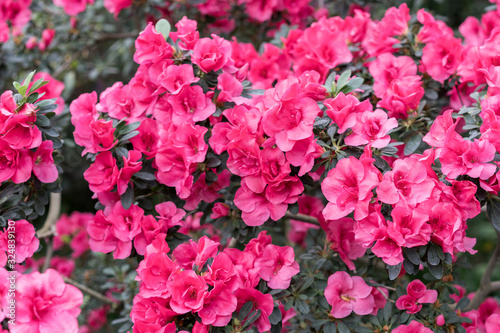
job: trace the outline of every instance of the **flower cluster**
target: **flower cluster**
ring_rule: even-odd
[[[159,234],[147,248],[144,260],[140,262],[137,272],[141,282],[139,294],[135,298],[131,316],[134,323],[134,333],[174,329],[176,319],[190,313],[198,315],[201,319],[197,329],[211,325],[217,327],[224,327],[230,322],[234,312],[241,312],[244,307],[246,312],[241,319],[241,325],[249,328],[253,326],[260,332],[268,331],[271,327],[269,318],[275,306],[272,295],[263,293],[257,286],[261,280],[266,281],[269,289],[287,289],[291,280],[299,271],[298,263],[294,260],[294,250],[289,247],[281,247],[271,244],[272,239],[264,231],[248,243],[243,251],[233,248],[227,248],[219,252],[220,244],[204,236],[197,242],[191,241],[181,244],[169,255],[170,249],[165,240],[165,234]],[[259,318],[252,318],[257,310],[261,311]],[[250,318],[255,319],[245,325]]]
[[[0,43],[4,43],[9,41],[11,32],[14,36],[21,34],[24,26],[30,21],[31,15],[31,11],[29,8],[31,4],[32,0],[5,0],[0,5]]]
[[[422,309],[422,304],[429,303],[433,303],[437,300],[438,294],[436,290],[427,290],[426,286],[418,279],[409,283],[407,287],[407,295],[404,295],[398,298],[396,302],[396,307],[401,310],[406,310],[407,313],[413,314],[418,312]]]
[[[58,272],[52,269],[48,269],[45,273],[34,272],[29,274],[24,274],[17,276],[16,283],[15,301],[16,311],[14,324],[8,326],[11,333],[30,332],[45,332],[49,330],[56,332],[69,332],[74,333],[78,332],[78,325],[77,316],[81,313],[79,308],[83,301],[83,293],[75,287],[64,283],[63,279]],[[1,305],[3,309],[6,316],[10,302],[12,296],[8,296],[7,287],[5,290],[0,290]],[[0,268],[0,277],[6,282],[9,273],[3,268]],[[1,313],[0,318],[4,318]]]
[[[28,102],[25,97],[24,103],[19,104],[16,100],[12,91],[5,91],[0,97],[0,182],[11,181],[18,184],[27,182],[31,178],[32,172],[41,183],[53,183],[58,177],[58,172],[54,162],[53,156],[54,146],[52,140],[43,140],[42,131],[39,127],[41,123],[40,118],[49,121],[39,110],[39,106]],[[35,83],[35,87],[32,86],[30,91],[36,90],[46,81],[42,78]]]

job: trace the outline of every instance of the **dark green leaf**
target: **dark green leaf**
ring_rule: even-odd
[[[122,142],[126,140],[130,139],[136,136],[141,132],[137,131],[133,131],[131,132],[130,132],[126,134],[119,139],[120,142]]]
[[[293,203],[295,204],[290,204],[288,205],[288,209],[291,214],[296,215],[299,213],[299,207],[298,202]]]
[[[421,141],[422,143],[422,138],[421,134],[417,134],[413,136],[407,141],[407,142],[404,149],[404,154],[408,156],[412,154],[417,150],[420,145]]]
[[[41,114],[37,114],[37,118],[35,124],[39,127],[47,127],[51,125],[50,121],[46,116]]]
[[[443,276],[443,267],[441,262],[440,261],[438,265],[432,265],[428,264],[429,270],[432,275],[433,276],[437,279],[441,279]]]
[[[300,299],[296,299],[296,306],[299,311],[303,314],[305,314],[309,313],[310,310],[308,305],[304,301]]]
[[[500,202],[497,201],[495,196],[495,198],[491,200],[487,203],[487,215],[493,226],[499,233],[500,231]]]
[[[135,130],[140,127],[141,122],[133,122],[123,127],[120,131],[122,133],[129,133]]]
[[[401,271],[402,265],[402,263],[400,263],[396,265],[387,265],[387,267],[390,281],[391,280],[395,280],[398,276]]]
[[[134,195],[133,191],[132,186],[133,185],[129,184],[126,190],[121,196],[121,201],[122,207],[126,210],[128,210],[131,206],[134,200]]]
[[[351,332],[349,328],[341,321],[338,321],[337,324],[337,328],[339,333],[349,333]]]
[[[148,181],[152,181],[156,180],[156,178],[154,174],[147,172],[138,172],[134,174],[134,177],[136,177],[140,179]]]
[[[51,104],[43,106],[42,106],[38,108],[37,115],[37,116],[41,114],[46,114],[50,112],[52,112],[58,108],[58,105],[56,104]]]
[[[334,322],[330,321],[324,325],[323,330],[324,333],[335,333],[336,331],[336,326]]]
[[[414,247],[412,248],[404,248],[404,254],[412,264],[419,265],[420,263],[420,256],[419,256],[416,248]]]
[[[250,301],[249,301],[245,303],[240,310],[237,316],[237,318],[239,321],[243,321],[249,314],[251,311],[253,307],[253,303]]]
[[[273,311],[269,317],[269,320],[272,325],[275,325],[279,323],[282,319],[282,315],[280,310],[279,307],[275,307],[273,310]]]
[[[427,253],[427,262],[431,265],[435,266],[439,264],[441,260],[440,259],[438,255],[436,247],[431,243],[428,248]]]
[[[468,297],[463,297],[457,302],[456,309],[457,310],[461,310],[463,311],[468,306],[470,302],[470,298]]]

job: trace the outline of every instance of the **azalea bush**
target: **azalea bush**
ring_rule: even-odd
[[[0,98],[0,262],[0,319],[5,332],[395,332],[497,332],[500,328],[500,303],[493,297],[500,287],[493,274],[500,255],[500,244],[492,252],[476,291],[461,273],[472,268],[466,257],[477,253],[476,239],[467,232],[479,215],[489,219],[489,232],[500,235],[500,200],[499,193],[500,113],[500,10],[493,4],[480,19],[469,17],[459,27],[459,34],[423,8],[412,14],[406,4],[387,9],[380,20],[373,19],[365,7],[353,6],[339,17],[328,14],[340,10],[335,2],[288,1],[143,1],[60,1],[36,3],[13,0],[0,4],[0,35],[7,59],[15,59],[21,47],[25,53],[22,67],[9,62],[3,73],[20,76],[24,66],[39,64],[42,70],[34,71],[4,90]],[[121,18],[134,12],[149,19],[136,21],[136,28],[117,36],[113,29],[127,25]],[[45,29],[40,38],[28,34],[45,22],[45,14],[67,23]],[[94,210],[79,211],[76,205],[91,202]],[[103,12],[115,15],[111,24],[100,20]],[[98,56],[126,47],[118,56]],[[86,18],[96,21],[96,28],[84,24]]]

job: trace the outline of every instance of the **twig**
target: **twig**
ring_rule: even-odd
[[[41,229],[37,230],[37,237],[42,238],[54,235],[55,231],[55,224],[58,218],[60,213],[61,201],[61,193],[51,193],[50,197],[50,201],[49,210],[47,217]]]
[[[387,294],[386,296],[386,294],[380,287],[376,287],[376,286],[374,287],[383,295],[386,300],[391,302],[394,303],[395,303],[395,301],[389,298]]]
[[[299,221],[305,222],[319,226],[320,224],[317,218],[315,218],[315,217],[303,214],[299,214],[301,213],[295,215],[287,211],[284,217],[288,219],[291,219]]]
[[[115,301],[100,293],[76,281],[72,279],[65,276],[63,276],[64,281],[67,283],[72,285],[76,287],[82,291],[92,296],[97,299],[109,304],[116,304],[116,301]]]
[[[97,41],[111,40],[116,39],[133,38],[137,38],[139,34],[138,32],[127,32],[125,33],[117,33],[101,34],[97,39]]]
[[[46,247],[46,251],[45,260],[42,269],[42,273],[46,271],[50,266],[50,262],[53,255],[54,250],[53,247],[53,237],[47,237],[45,240],[47,248]]]
[[[477,309],[487,297],[489,293],[493,291],[500,290],[500,281],[491,282],[491,278],[496,266],[500,259],[500,233],[496,230],[497,238],[497,244],[495,249],[489,261],[486,269],[481,279],[480,285],[473,298],[470,303],[464,311],[469,311],[473,309]]]

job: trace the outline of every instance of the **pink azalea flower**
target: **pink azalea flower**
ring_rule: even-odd
[[[390,89],[392,80],[401,79],[410,76],[415,76],[417,73],[417,66],[411,57],[403,56],[396,57],[391,53],[385,53],[378,56],[376,60],[369,64],[369,70],[375,81],[373,87],[375,95],[380,98],[383,98],[393,93]]]
[[[39,240],[36,236],[35,228],[32,224],[25,220],[19,220],[17,221],[9,220],[7,226],[2,233],[0,230],[0,249],[10,253],[9,240],[9,236],[10,234],[14,235],[15,243],[14,259],[16,263],[21,263],[32,256],[38,250],[39,244]]]
[[[121,10],[122,10],[131,6],[132,4],[132,0],[105,0],[104,2],[104,6],[110,13],[114,14],[115,19],[116,19]]]
[[[134,61],[139,64],[145,63],[149,63],[157,59],[167,58],[171,58],[173,51],[171,46],[166,42],[165,37],[161,33],[157,32],[152,23],[149,23],[147,27],[141,32],[135,42],[136,51],[134,55]]]
[[[0,137],[0,182],[10,180],[17,184],[26,182],[31,176],[33,164],[29,150],[25,149],[12,149],[9,144]]]
[[[65,12],[69,15],[74,16],[85,10],[87,4],[93,4],[95,0],[67,0],[69,1],[61,0],[53,0],[54,5],[58,6],[63,8]]]
[[[271,325],[269,319],[269,317],[273,311],[274,307],[273,297],[269,294],[263,294],[256,289],[252,288],[240,288],[234,293],[237,298],[238,302],[236,311],[240,311],[244,304],[250,301],[253,305],[251,311],[257,310],[261,310],[261,316],[249,327],[257,327],[258,332],[262,333],[271,330]]]
[[[231,46],[228,41],[216,38],[216,35],[212,35],[213,39],[207,38],[202,38],[197,40],[195,46],[194,44],[193,53],[191,59],[194,64],[198,65],[201,70],[205,72],[216,71],[226,66],[231,56],[232,50]]]
[[[199,33],[197,29],[197,21],[189,19],[185,16],[174,25],[177,29],[176,33],[170,33],[180,40],[179,46],[184,49],[188,50],[192,50],[196,44],[199,38]]]
[[[351,157],[340,160],[334,169],[330,170],[327,176],[321,185],[322,191],[329,202],[323,212],[325,219],[332,220],[337,220],[345,216],[354,211],[356,219],[361,219],[367,216],[367,210],[368,204],[372,196],[372,190],[379,184],[380,178],[380,173],[361,161],[351,156]]]
[[[441,83],[442,83],[457,71],[458,66],[462,59],[463,51],[463,47],[460,40],[455,38],[452,36],[445,36],[437,38],[435,42],[429,43],[423,48],[422,62],[427,72],[432,78]]]
[[[172,296],[170,303],[172,310],[179,314],[187,313],[192,311],[197,312],[203,307],[205,299],[208,295],[208,286],[203,277],[199,276],[192,270],[184,270],[172,274],[168,283],[167,284],[167,288]]]
[[[262,256],[256,260],[254,266],[259,269],[259,275],[263,280],[268,281],[268,286],[272,289],[287,289],[290,285],[291,278],[300,272],[299,264],[294,260],[294,252],[292,248],[287,246],[285,247],[280,247],[275,245],[269,244],[264,249]]]
[[[353,146],[357,146],[369,144],[374,148],[382,148],[388,145],[391,139],[387,133],[398,126],[398,121],[394,118],[388,118],[387,113],[379,109],[372,112],[368,111],[358,114],[357,115],[357,122],[352,128],[353,133],[349,135],[345,138],[345,144]]]
[[[95,192],[99,192],[110,191],[117,184],[117,180],[119,175],[119,171],[116,164],[116,161],[111,152],[107,151],[98,155],[95,160],[88,169],[84,172],[84,176],[85,180],[89,183],[89,187],[91,191]]]
[[[131,319],[134,324],[133,331],[135,333],[159,332],[166,333],[176,333],[176,326],[174,321],[176,313],[168,307],[168,300],[156,297],[146,297],[140,293],[134,297],[132,310],[130,315]]]
[[[336,318],[343,318],[348,316],[353,312],[359,315],[366,315],[372,312],[374,307],[374,297],[371,295],[372,287],[368,286],[362,278],[357,276],[352,277],[344,271],[338,271],[329,277],[327,286],[324,293],[328,304],[332,305],[331,315]]]
[[[408,325],[401,325],[398,327],[392,330],[392,333],[429,333],[433,332],[432,330],[426,327],[421,323],[415,320]]]
[[[54,269],[49,269],[44,273],[35,272],[18,276],[16,288],[16,324],[9,327],[10,331],[14,333],[29,332],[57,332],[78,333],[78,328],[77,316],[81,313],[79,307],[83,301],[83,296],[82,292],[72,285],[65,284],[61,276]]]
[[[43,142],[37,149],[33,156],[33,172],[38,179],[43,183],[51,183],[57,180],[59,175],[52,156],[53,150],[53,142],[49,140]]]
[[[350,270],[354,270],[355,266],[352,261],[364,255],[367,250],[355,241],[354,224],[355,222],[349,218],[343,218],[338,220],[325,222],[327,237],[331,244],[330,246],[332,250],[338,253],[341,258]]]
[[[407,158],[396,160],[393,165],[393,170],[385,173],[381,182],[377,189],[377,195],[380,201],[390,204],[397,204],[400,200],[404,200],[408,205],[413,206],[418,203],[422,202],[430,197],[432,191],[435,186],[435,182],[427,175],[427,171],[423,163],[414,159]]]

